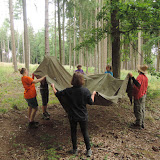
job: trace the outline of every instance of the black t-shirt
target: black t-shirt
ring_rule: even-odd
[[[75,121],[86,121],[88,119],[88,115],[87,111],[86,104],[88,104],[92,105],[93,102],[91,98],[91,94],[89,90],[86,88],[79,86],[81,87],[77,87],[73,86],[75,87],[68,88],[64,90],[60,91],[57,91],[56,96],[56,97],[60,98],[62,96],[67,96],[65,97],[69,100],[70,106],[68,114],[69,114],[69,118]]]
[[[40,89],[43,90],[48,90],[48,85],[46,80],[44,80],[40,82]]]

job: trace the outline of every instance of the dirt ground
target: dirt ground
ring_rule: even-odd
[[[133,112],[128,100],[123,100],[117,104],[113,104],[110,106],[88,106],[89,120],[88,128],[92,146],[93,154],[90,159],[95,160],[105,160],[109,159],[114,160],[119,160],[123,159],[128,160],[137,160],[141,159],[150,160],[148,159],[159,160],[160,158],[160,106],[155,112],[151,112],[148,114],[152,114],[152,118],[146,119],[145,124],[145,129],[141,130],[135,129],[131,129],[129,126],[134,120]],[[78,144],[79,154],[76,158],[68,153],[71,148],[70,133],[70,129],[68,119],[66,114],[64,110],[61,105],[50,105],[48,110],[51,115],[51,119],[47,121],[41,119],[41,111],[40,107],[36,119],[40,124],[39,129],[33,129],[29,130],[27,127],[28,120],[27,119],[27,110],[20,111],[18,110],[12,110],[5,114],[0,114],[0,129],[1,127],[0,136],[0,160],[54,160],[54,158],[67,160],[72,159],[88,159],[85,155],[85,147],[81,133],[78,126]],[[149,101],[146,103],[150,103]]]

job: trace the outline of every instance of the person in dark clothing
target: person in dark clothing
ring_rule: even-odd
[[[42,111],[43,113],[42,118],[46,120],[49,120],[50,119],[50,115],[47,111],[47,107],[49,99],[49,92],[48,85],[46,79],[45,80],[41,82],[40,87],[40,91],[42,99]]]
[[[95,90],[92,95],[88,89],[81,86],[84,84],[84,79],[82,74],[78,72],[74,73],[71,83],[74,86],[61,91],[57,91],[54,86],[54,84],[51,85],[55,94],[58,98],[65,95],[70,102],[70,107],[68,112],[68,116],[70,124],[71,130],[71,136],[73,147],[73,154],[77,155],[78,154],[77,147],[77,125],[79,122],[81,130],[81,131],[83,135],[86,147],[87,153],[87,157],[90,157],[92,153],[91,147],[90,145],[88,131],[87,127],[88,123],[88,114],[86,106],[86,104],[88,104],[92,105],[94,101],[94,98],[96,94]]]
[[[146,75],[148,67],[147,65],[141,65],[143,66],[138,66],[138,70],[139,74],[137,78],[135,79],[132,74],[133,73],[129,73],[129,75],[132,79],[134,84],[133,88],[133,92],[132,94],[134,97],[134,114],[136,118],[135,124],[134,122],[132,125],[132,127],[136,127],[136,128],[140,129],[144,128],[144,124],[145,110],[145,103],[147,91],[148,83],[148,79]]]
[[[43,111],[42,115],[42,119],[49,120],[50,119],[50,115],[47,111],[47,107],[49,99],[49,93],[48,84],[45,78],[44,80],[40,82],[40,92],[42,100],[42,113]],[[32,79],[34,79],[34,74],[32,74]]]

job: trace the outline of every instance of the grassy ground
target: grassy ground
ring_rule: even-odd
[[[40,126],[37,131],[27,131],[27,104],[23,97],[24,88],[21,83],[21,75],[18,73],[13,73],[12,64],[0,63],[0,126],[1,130],[0,137],[1,141],[0,148],[3,147],[0,151],[0,159],[7,159],[5,160],[17,159],[52,160],[61,159],[65,160],[72,159],[82,159],[87,160],[84,154],[84,143],[79,128],[78,131],[78,143],[80,151],[78,158],[68,154],[67,152],[69,148],[71,148],[69,123],[66,115],[63,109],[59,104],[59,102],[54,95],[52,90],[50,89],[49,111],[51,114],[51,121],[45,121],[41,119],[41,110],[40,108],[36,118],[40,123]],[[132,107],[131,107],[127,98],[120,101],[118,104],[105,107],[103,106],[96,106],[88,107],[89,117],[89,130],[93,154],[92,159],[100,160],[115,159],[119,160],[120,159],[153,159],[157,160],[160,155],[160,116],[160,107],[159,103],[160,97],[160,80],[147,74],[149,81],[149,86],[146,107],[146,129],[142,131],[133,130],[128,127],[130,123],[134,121],[134,117]],[[121,75],[121,79],[125,78],[129,71],[122,70]],[[41,99],[38,88],[39,84],[36,85],[38,96],[37,96],[40,106],[41,104]],[[30,74],[37,68],[37,65],[30,65]],[[89,68],[89,73],[93,75],[93,68]],[[136,77],[139,73],[133,71],[133,75]],[[71,73],[68,65],[64,67]],[[159,151],[154,151],[153,147],[159,148]],[[12,110],[17,106],[19,110]],[[18,67],[22,67],[24,65],[19,64]]]

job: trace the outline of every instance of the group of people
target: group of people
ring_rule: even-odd
[[[107,65],[106,68],[105,74],[106,73],[112,74],[110,75],[113,76],[112,67],[111,65]],[[77,68],[78,69],[74,71],[77,72],[81,72],[79,73],[84,74],[84,72],[82,68],[82,65],[78,65]]]
[[[77,146],[77,124],[79,123],[86,147],[86,153],[87,157],[90,157],[92,153],[87,126],[88,124],[88,114],[86,106],[86,104],[90,104],[91,105],[93,104],[95,99],[96,91],[95,91],[91,94],[89,90],[87,88],[83,87],[84,82],[84,78],[83,76],[84,72],[81,65],[77,65],[77,69],[73,75],[71,83],[72,87],[71,88],[67,88],[61,91],[57,91],[53,83],[51,86],[56,97],[60,98],[62,96],[66,96],[70,101],[70,108],[68,113],[69,123],[70,121],[71,134],[71,138],[73,147],[72,152],[75,155],[79,154],[78,153]],[[47,111],[48,95],[49,94],[48,87],[45,76],[36,80],[34,80],[34,75],[31,79],[28,75],[28,73],[27,69],[23,68],[19,70],[22,75],[23,75],[21,80],[25,90],[24,93],[24,97],[26,100],[28,104],[28,112],[29,124],[29,128],[37,128],[39,123],[34,121],[34,120],[38,107],[38,103],[36,97],[37,93],[36,95],[35,83],[41,82],[41,86],[40,86],[43,105],[42,108],[43,113],[43,117],[48,117],[49,119],[49,115]],[[134,103],[134,112],[136,119],[136,121],[132,126],[140,129],[145,127],[144,126],[145,103],[145,102],[148,84],[148,78],[145,76],[148,66],[144,65],[145,66],[140,66],[138,69],[139,75],[136,80],[133,76],[132,73],[129,73],[130,78],[132,78],[134,85],[133,89]],[[113,77],[113,73],[111,71],[111,66],[107,66],[106,68],[106,72],[104,73],[110,73]]]

